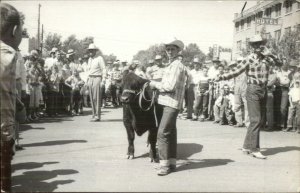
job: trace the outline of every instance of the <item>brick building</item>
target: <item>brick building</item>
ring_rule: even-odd
[[[259,33],[263,32],[266,39],[272,37],[279,41],[284,33],[288,33],[296,28],[300,29],[300,0],[275,0],[273,1],[263,1],[259,2],[254,6],[246,10],[242,13],[235,13],[233,23],[234,21],[234,30],[233,45],[232,54],[233,58],[236,58],[243,53],[241,52],[248,47],[248,42],[253,35]]]

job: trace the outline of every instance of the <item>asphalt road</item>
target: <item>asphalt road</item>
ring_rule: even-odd
[[[155,168],[157,164],[151,163],[147,155],[146,136],[136,137],[135,143],[136,151],[134,160],[126,160],[127,139],[122,120],[122,109],[103,108],[102,122],[89,122],[90,116],[89,109],[85,109],[85,115],[72,117],[45,118],[35,123],[24,125],[21,131],[21,142],[25,150],[18,151],[13,160],[13,191],[32,192],[109,192],[161,192],[165,191],[172,192],[293,192],[300,191],[300,135],[295,133],[286,133],[278,131],[272,132],[261,132],[261,147],[264,154],[268,156],[268,160],[259,160],[243,154],[240,150],[247,129],[216,125],[211,122],[197,122],[186,120],[178,120],[178,158],[177,171],[166,176],[157,176]]]

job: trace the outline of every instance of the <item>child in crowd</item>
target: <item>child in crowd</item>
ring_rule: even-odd
[[[299,134],[300,132],[300,80],[296,79],[295,81],[294,79],[294,87],[290,89],[289,94],[289,99],[290,103],[288,120],[287,127],[288,128],[283,131],[290,131],[288,130],[297,131],[297,129]]]

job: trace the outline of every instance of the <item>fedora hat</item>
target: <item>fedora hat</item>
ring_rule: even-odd
[[[165,46],[168,46],[173,45],[177,47],[181,50],[185,49],[184,48],[184,43],[182,41],[178,40],[175,40],[169,43],[166,43]]]
[[[261,35],[257,34],[253,36],[252,36],[249,41],[249,44],[258,43],[258,42],[262,43],[266,43],[266,39],[263,39]]]
[[[34,57],[34,58],[38,58],[39,55],[37,50],[32,50],[30,53],[30,55]]]
[[[88,48],[88,50],[99,50],[96,46],[95,44],[91,43]]]

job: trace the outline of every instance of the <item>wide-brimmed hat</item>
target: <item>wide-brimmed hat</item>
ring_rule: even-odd
[[[212,60],[212,62],[221,62],[219,59],[219,57],[214,57]]]
[[[252,36],[249,41],[249,43],[250,45],[254,43],[259,43],[259,42],[263,44],[266,43],[266,39],[262,38],[262,36],[258,34],[257,34],[253,36]]]
[[[59,50],[57,49],[59,48],[54,47],[53,47],[50,52],[51,53],[49,54],[54,53]]]
[[[137,60],[134,60],[132,63],[135,65],[139,65],[141,63]]]
[[[30,53],[30,55],[34,57],[34,58],[38,58],[39,55],[37,50],[32,50]]]
[[[95,44],[91,43],[88,48],[88,50],[99,50],[96,46]]]
[[[176,46],[181,50],[185,49],[184,48],[184,43],[182,41],[178,40],[175,40],[169,43],[166,43],[165,46],[169,46],[172,45]]]
[[[298,64],[296,60],[291,60],[290,64],[288,65],[291,67],[297,67],[298,65],[296,64]]]
[[[75,51],[73,49],[69,49],[67,52],[67,57],[68,57],[75,54]]]
[[[161,55],[156,55],[155,58],[155,60],[159,60],[163,58],[162,57]]]

